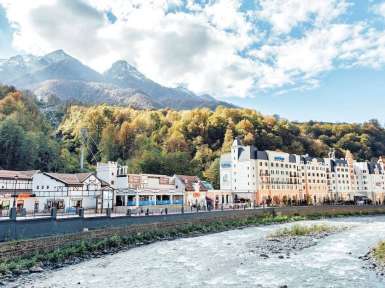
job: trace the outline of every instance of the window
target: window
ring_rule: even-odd
[[[36,189],[39,190],[39,186],[37,186]]]

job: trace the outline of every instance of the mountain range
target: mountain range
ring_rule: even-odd
[[[0,60],[0,83],[14,86],[20,89],[26,89],[31,91],[42,101],[48,101],[53,98],[66,102],[76,101],[85,104],[98,104],[105,103],[113,105],[126,105],[137,108],[145,109],[171,108],[179,110],[206,107],[213,109],[220,105],[227,107],[235,107],[231,104],[217,100],[209,95],[198,95],[184,88],[171,88],[163,86],[149,79],[130,64],[123,60],[116,61],[110,68],[103,73],[99,73],[79,61],[62,50],[58,50],[42,56],[24,55],[14,56],[8,59]]]

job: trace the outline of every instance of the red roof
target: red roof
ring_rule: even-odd
[[[185,190],[188,191],[195,191],[194,186],[195,182],[199,184],[199,190],[202,191],[208,191],[206,187],[203,184],[199,177],[195,176],[180,175],[176,175],[185,185]]]

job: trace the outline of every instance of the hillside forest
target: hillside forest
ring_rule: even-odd
[[[118,161],[129,166],[130,172],[142,173],[198,175],[218,187],[219,175],[219,157],[221,153],[229,151],[234,136],[242,136],[245,145],[254,145],[261,150],[276,150],[298,154],[308,154],[315,157],[326,157],[331,148],[335,148],[337,157],[343,157],[346,150],[350,150],[358,160],[371,160],[385,154],[385,129],[376,119],[363,123],[328,123],[311,121],[302,123],[293,122],[274,116],[265,116],[252,109],[218,107],[215,111],[204,108],[181,111],[167,109],[155,110],[137,110],[133,108],[103,105],[91,106],[69,105],[58,105],[54,110],[48,109],[32,95],[26,92],[21,92],[12,87],[0,86],[0,167],[4,169],[38,169],[44,171],[75,172],[79,170],[80,147],[85,141],[87,170],[94,170],[97,161]],[[87,138],[81,137],[81,128],[87,128]]]

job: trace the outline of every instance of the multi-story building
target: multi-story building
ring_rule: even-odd
[[[318,203],[325,202],[330,197],[328,189],[326,173],[327,168],[324,159],[317,158],[313,158],[306,156],[300,158],[301,172],[299,176],[303,186],[302,188],[304,197],[302,198],[308,203]]]
[[[348,161],[345,159],[325,158],[326,167],[327,172],[328,188],[330,195],[330,199],[334,201],[347,200],[353,200],[355,191],[357,190],[355,184],[356,182],[355,177],[352,177],[352,173],[354,173],[354,169],[350,168]]]
[[[221,190],[230,190],[234,192],[234,202],[253,202],[257,204],[266,203],[280,203],[312,201],[317,203],[326,200],[328,192],[326,178],[326,168],[323,159],[314,159],[309,157],[273,151],[258,151],[254,146],[243,146],[238,138],[234,140],[230,153],[221,156],[220,167],[220,180]]]
[[[357,189],[358,195],[367,197],[376,203],[384,203],[385,198],[385,173],[383,159],[381,158],[377,163],[373,162],[358,162],[354,163],[356,177],[357,179]]]
[[[232,191],[234,195],[234,202],[272,203],[276,204],[292,202],[320,203],[330,201],[353,201],[355,196],[364,194],[374,201],[380,203],[384,202],[385,182],[385,169],[382,157],[378,163],[355,162],[351,153],[347,151],[345,159],[337,159],[332,152],[328,158],[316,158],[273,151],[258,151],[255,147],[242,145],[239,138],[235,138],[230,152],[222,155],[220,161],[220,182],[221,190]]]
[[[176,189],[175,182],[175,177],[171,177],[166,175],[144,174],[129,174],[127,166],[122,166],[115,162],[110,162],[106,163],[97,163],[97,176],[113,186],[116,191],[116,206],[120,207],[131,206],[137,207],[144,206],[169,205],[181,205],[183,202],[183,191]]]

